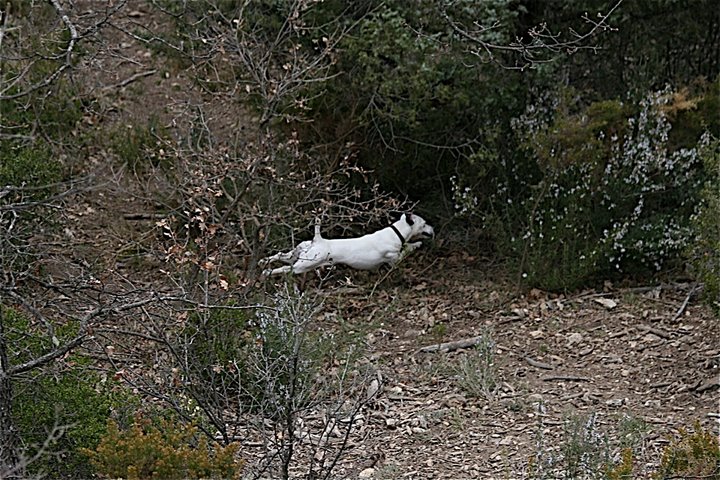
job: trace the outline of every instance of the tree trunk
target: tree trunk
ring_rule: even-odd
[[[19,459],[17,449],[17,433],[14,426],[11,411],[13,396],[11,379],[7,374],[9,367],[7,356],[6,343],[6,339],[4,329],[4,318],[2,305],[0,305],[0,478],[6,479],[15,478],[19,478],[23,475],[19,468]]]

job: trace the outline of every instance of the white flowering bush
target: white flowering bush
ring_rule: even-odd
[[[550,289],[574,288],[596,278],[606,278],[615,274],[640,274],[659,270],[679,259],[693,239],[691,218],[699,203],[700,192],[707,176],[702,156],[711,140],[707,132],[692,144],[680,144],[671,137],[672,124],[669,115],[677,98],[667,89],[649,95],[636,104],[628,104],[618,101],[604,101],[578,107],[579,101],[570,90],[531,107],[512,123],[521,147],[514,158],[504,160],[495,195],[491,200],[493,207],[486,220],[502,249],[518,262],[519,273],[531,284]]]

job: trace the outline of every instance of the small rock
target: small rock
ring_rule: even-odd
[[[359,473],[359,478],[370,478],[374,476],[375,470],[374,468],[366,468]]]
[[[403,338],[414,338],[419,336],[423,333],[422,332],[421,330],[413,329],[409,329],[403,333]]]
[[[511,436],[507,436],[500,440],[499,445],[507,446],[512,444],[513,437]]]
[[[527,398],[529,402],[541,402],[543,401],[543,397],[542,395],[537,393],[532,393],[534,394],[530,394]]]
[[[380,384],[378,380],[379,379],[373,379],[367,389],[366,394],[366,399],[369,401],[373,399],[377,394],[380,388]]]
[[[567,339],[569,347],[575,344],[577,344],[583,341],[583,336],[579,333],[575,332],[575,333],[570,334]]]
[[[585,356],[589,354],[594,350],[594,346],[592,345],[589,346],[579,352],[580,357],[581,356]]]
[[[542,330],[536,330],[529,332],[529,334],[533,339],[537,339],[543,337],[544,333]]]
[[[611,299],[605,298],[594,298],[595,303],[597,303],[603,306],[609,310],[614,308],[617,306],[617,302]]]

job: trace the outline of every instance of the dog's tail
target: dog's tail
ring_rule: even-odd
[[[319,217],[316,217],[315,222],[314,233],[314,237],[313,241],[319,240],[323,238],[321,236],[320,227],[321,221]]]

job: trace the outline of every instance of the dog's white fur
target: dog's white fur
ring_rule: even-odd
[[[278,260],[288,265],[263,271],[267,275],[273,275],[289,273],[301,274],[320,267],[336,264],[341,264],[362,270],[373,270],[384,264],[394,265],[408,252],[415,250],[421,246],[420,238],[434,236],[434,229],[419,216],[411,214],[404,214],[393,225],[406,241],[404,244],[391,226],[361,237],[341,239],[326,239],[321,236],[319,223],[316,222],[314,239],[300,243],[291,251],[274,255],[261,260],[262,266]]]

